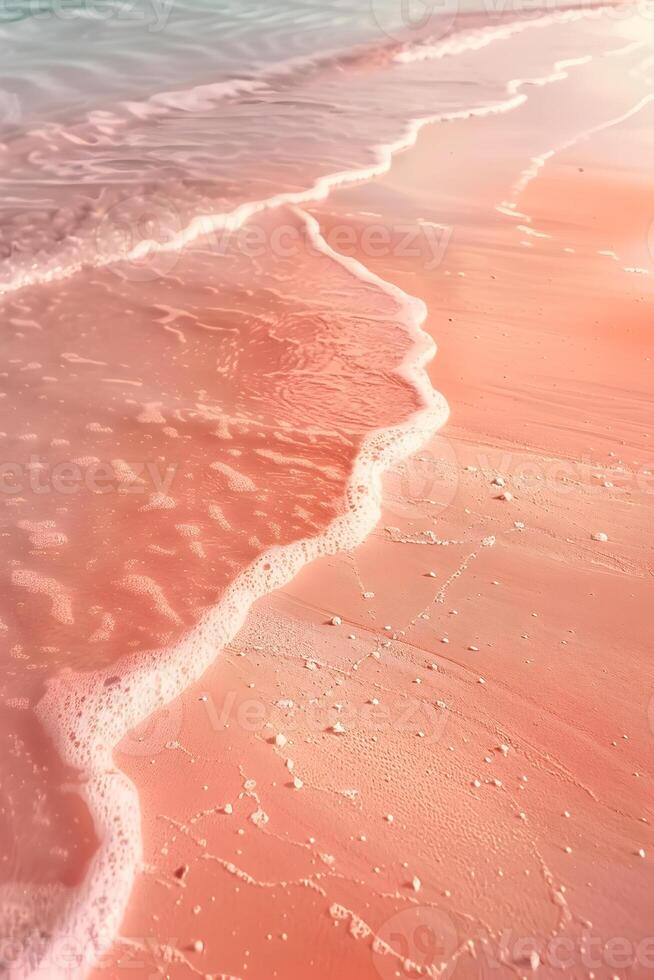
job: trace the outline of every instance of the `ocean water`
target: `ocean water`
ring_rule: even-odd
[[[446,399],[432,389],[423,367],[435,348],[422,329],[426,308],[325,239],[310,207],[336,188],[380,174],[426,123],[509,112],[525,99],[524,87],[557,78],[557,63],[584,50],[615,26],[590,9],[502,10],[351,3],[48,3],[3,0],[0,12],[0,351],[0,515],[3,545],[0,603],[0,736],[1,937],[3,967],[11,977],[83,977],[118,930],[140,858],[139,802],[129,781],[113,768],[112,749],[129,731],[201,675],[242,623],[254,598],[280,585],[315,556],[355,545],[375,526],[383,469],[421,445],[448,417]],[[63,937],[74,949],[63,962],[57,945]]]
[[[112,261],[129,253],[144,240],[177,247],[182,233],[197,216],[228,213],[243,202],[266,201],[280,192],[302,193],[318,179],[341,172],[366,169],[377,159],[378,148],[395,142],[411,120],[485,104],[505,94],[502,82],[476,90],[476,52],[495,36],[497,21],[538,22],[542,12],[491,14],[438,5],[421,16],[408,9],[390,0],[366,3],[198,5],[91,1],[81,3],[3,0],[0,33],[3,55],[0,71],[0,152],[3,194],[0,206],[0,290],[63,275],[78,266]],[[399,60],[415,49],[433,53],[424,61]]]

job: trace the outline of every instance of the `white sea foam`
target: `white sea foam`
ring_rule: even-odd
[[[17,587],[26,589],[29,593],[38,593],[46,595],[51,601],[52,616],[57,621],[63,624],[74,624],[72,609],[71,597],[65,588],[55,578],[44,576],[29,569],[15,569],[11,574],[11,582]]]
[[[266,551],[237,577],[218,604],[173,647],[150,652],[146,657],[130,657],[106,670],[82,674],[67,670],[52,679],[36,711],[42,723],[55,741],[65,763],[81,771],[85,778],[81,792],[94,818],[100,844],[80,888],[56,894],[61,911],[55,923],[50,904],[42,914],[34,911],[33,925],[42,927],[45,918],[52,933],[50,942],[25,946],[24,957],[13,965],[12,980],[23,980],[44,969],[51,980],[62,980],[85,975],[116,935],[142,855],[140,820],[137,795],[132,783],[114,767],[112,749],[134,728],[196,681],[240,628],[253,601],[290,580],[305,564],[322,555],[356,546],[369,534],[380,516],[381,476],[392,463],[418,449],[449,415],[446,401],[432,387],[424,367],[435,351],[434,342],[421,328],[427,312],[424,303],[375,275],[355,259],[340,256],[323,240],[317,220],[298,211],[314,248],[362,282],[382,290],[397,302],[399,319],[414,343],[397,370],[418,393],[421,408],[403,423],[374,432],[365,439],[348,480],[346,490],[347,510],[316,536]],[[157,584],[137,575],[126,576],[124,586],[139,592],[165,616],[168,607]],[[78,971],[58,966],[58,936],[72,938],[81,956]],[[22,891],[23,903],[44,903],[41,891]],[[67,736],[73,726],[77,735],[74,741]],[[100,628],[112,628],[104,620]]]
[[[587,9],[579,8],[556,11],[537,17],[527,17],[504,24],[488,26],[462,32],[431,45],[427,44],[413,47],[396,55],[396,61],[410,63],[425,60],[439,59],[481,49],[500,40],[507,40],[518,34],[531,29],[545,27],[558,23],[570,23],[587,17],[592,14],[610,10],[611,6],[605,5]]]

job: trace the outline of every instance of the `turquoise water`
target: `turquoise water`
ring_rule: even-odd
[[[327,3],[247,1],[227,3],[192,0],[57,0],[2,0],[0,7],[0,43],[4,49],[0,69],[0,84],[6,95],[17,97],[22,121],[47,119],[59,110],[98,107],[113,99],[132,98],[193,84],[256,76],[261,70],[292,58],[314,56],[332,49],[346,49],[359,44],[383,44],[389,40],[388,29],[394,34],[402,30],[402,6],[390,0],[358,3],[347,0],[331,0]]]

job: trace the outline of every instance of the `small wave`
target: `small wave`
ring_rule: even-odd
[[[216,604],[174,643],[142,654],[126,656],[106,669],[58,672],[51,680],[35,712],[56,745],[65,763],[82,774],[79,790],[93,817],[99,846],[78,889],[57,889],[50,903],[47,889],[20,887],[23,956],[12,964],[12,978],[22,980],[45,971],[50,980],[72,980],[85,975],[117,933],[142,855],[140,819],[136,789],[115,767],[112,756],[117,743],[159,708],[169,703],[199,678],[241,626],[253,601],[288,582],[303,566],[320,556],[356,546],[368,535],[380,517],[381,476],[393,463],[417,450],[449,416],[447,402],[431,385],[425,367],[436,351],[434,343],[422,328],[426,315],[425,304],[369,270],[356,259],[340,255],[325,242],[318,221],[299,209],[293,215],[305,232],[309,256],[338,273],[338,282],[348,282],[367,310],[372,292],[377,294],[407,342],[399,347],[392,373],[398,377],[398,391],[407,389],[412,393],[391,424],[367,430],[348,470],[333,469],[331,476],[344,491],[338,515],[325,519],[315,533],[263,551],[238,574]],[[176,614],[154,580],[133,574],[118,584],[131,595],[139,593],[167,618]],[[80,954],[80,962],[60,967],[57,960],[59,937],[65,936]],[[183,540],[196,541],[199,528],[196,521],[180,525]],[[324,467],[299,467],[307,472],[302,479],[321,480]],[[212,513],[214,525],[231,527],[222,510]],[[230,482],[235,479],[236,469],[222,465],[220,475]],[[240,497],[251,488],[238,480],[234,495]]]

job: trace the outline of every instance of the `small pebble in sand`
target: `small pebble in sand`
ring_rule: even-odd
[[[355,634],[349,634],[348,637],[349,640],[355,640],[356,638]]]
[[[233,808],[232,804],[228,803],[222,807],[222,812],[230,816],[233,812]]]
[[[429,664],[429,669],[436,671],[438,670],[438,664],[433,662]]]
[[[469,644],[468,650],[473,652],[477,652],[479,651],[479,647],[471,644],[470,646]]]
[[[415,678],[414,681],[415,684],[421,684],[422,682],[420,678]]]
[[[566,854],[570,854],[572,853],[572,849],[570,846],[566,846],[564,849],[564,850]]]
[[[565,810],[564,812],[563,810],[563,817],[566,818],[570,818],[571,815],[569,811]]]
[[[602,542],[608,542],[608,535],[604,532],[599,532],[594,532],[591,536],[593,541]]]
[[[202,940],[195,940],[192,946],[193,951],[197,953],[202,953],[204,950],[204,944]]]
[[[478,789],[479,788],[481,787],[481,783],[480,780],[476,779],[475,778],[472,782],[473,787]]]
[[[341,734],[345,732],[345,728],[340,721],[336,721],[331,727],[331,731],[336,734]]]
[[[331,625],[335,626],[339,626],[342,624],[342,620],[340,616],[336,615],[334,615],[331,620]]]
[[[317,670],[317,664],[313,661],[306,661],[305,664],[305,668],[313,671]]]
[[[293,787],[297,790],[303,788],[303,782],[300,778],[296,776],[293,780]]]
[[[447,644],[450,642],[448,637],[442,637],[441,639],[441,643]]]
[[[498,747],[498,749],[505,758],[508,754],[510,750],[510,746],[504,743],[501,743]]]
[[[420,891],[422,884],[420,879],[416,876],[414,876],[411,883],[414,891],[416,892]]]
[[[374,598],[375,594],[375,593],[371,591],[367,591],[362,593],[364,599],[370,599]]]
[[[518,814],[518,818],[523,821],[526,821],[527,817],[525,812],[521,810]]]
[[[288,771],[292,771],[294,768],[294,762],[291,758],[287,758],[286,763],[286,767]]]
[[[505,485],[505,481],[501,476],[497,476],[492,480],[492,485],[499,487],[504,487]]]
[[[524,522],[516,521],[518,522],[514,522],[514,527],[519,530],[524,530],[525,526]]]
[[[394,820],[394,818],[392,814],[386,814],[384,818],[388,823],[392,823]]]
[[[484,678],[483,677],[479,677],[478,679],[478,683],[482,685],[485,685],[486,682]]]
[[[638,849],[636,853],[640,858],[644,858],[646,857],[646,853],[644,849],[640,848],[641,849]]]
[[[504,501],[509,502],[513,500],[513,494],[509,491],[504,491],[499,495],[499,499]]]
[[[286,745],[288,740],[283,733],[278,733],[275,737],[275,745],[280,748],[282,748]]]
[[[430,570],[427,574],[427,576],[431,578],[435,578],[437,573],[432,570]]]

